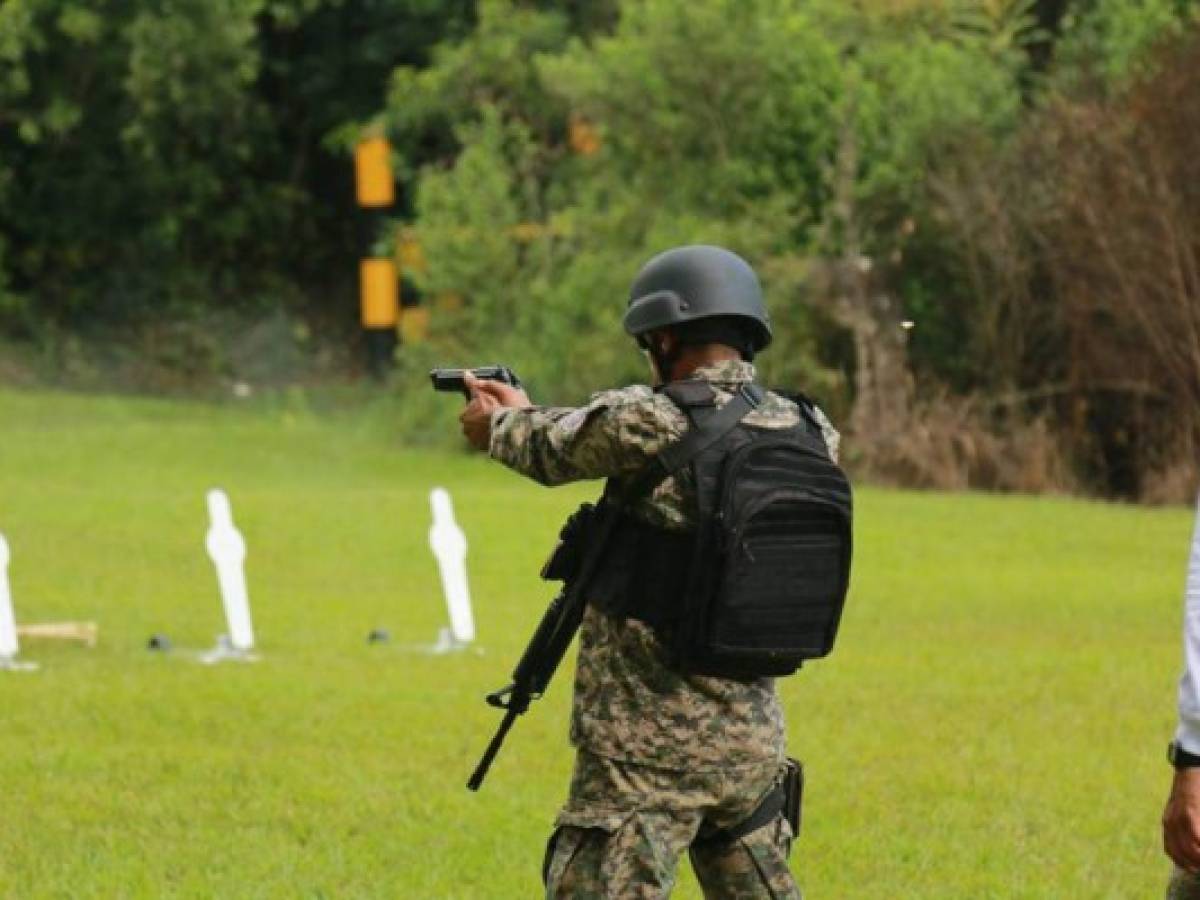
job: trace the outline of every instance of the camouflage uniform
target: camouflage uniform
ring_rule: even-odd
[[[1173,873],[1167,891],[1167,900],[1200,900],[1200,874],[1190,874],[1176,867]]]
[[[570,737],[578,753],[568,801],[558,816],[546,857],[547,897],[664,897],[670,892],[679,855],[692,844],[703,819],[721,828],[744,821],[779,777],[784,756],[784,723],[773,680],[740,681],[682,674],[668,667],[664,650],[651,628],[639,620],[615,618],[588,606],[581,626]],[[511,468],[547,486],[583,479],[630,477],[689,428],[687,418],[672,401],[644,385],[598,393],[585,408],[502,409],[493,414],[490,454]],[[785,862],[792,834],[782,818],[730,845],[691,847],[691,860],[707,896],[735,898],[800,897]],[[663,528],[681,530],[692,527],[695,497],[689,474],[667,480],[634,508],[635,515]],[[691,377],[713,383],[721,405],[738,386],[754,380],[753,365],[733,360],[696,370]],[[766,428],[792,427],[800,420],[795,404],[771,393],[745,423]],[[818,413],[830,450],[836,455],[838,435]]]

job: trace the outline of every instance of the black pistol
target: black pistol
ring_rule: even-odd
[[[465,398],[470,399],[470,393],[465,384],[464,374],[469,371],[476,379],[497,381],[519,389],[522,388],[522,382],[509,367],[496,365],[469,369],[451,368],[435,368],[429,372],[434,391],[462,393]]]

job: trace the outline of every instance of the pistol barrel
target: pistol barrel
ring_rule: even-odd
[[[497,381],[518,388],[522,387],[520,380],[512,370],[506,366],[493,365],[469,369],[455,368],[434,368],[429,373],[434,391],[447,392],[459,392],[470,398],[465,383],[465,373],[470,372],[476,379]]]

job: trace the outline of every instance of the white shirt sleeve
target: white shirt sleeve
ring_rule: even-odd
[[[1178,699],[1179,723],[1175,738],[1185,750],[1200,755],[1200,498],[1198,498],[1196,523],[1193,535],[1188,572],[1185,599],[1183,635],[1185,670],[1180,680]]]

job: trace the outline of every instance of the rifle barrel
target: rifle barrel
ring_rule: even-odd
[[[527,704],[524,708],[509,707],[497,731],[493,737],[475,770],[466,785],[472,791],[478,791],[482,784],[493,761],[517,717],[527,708]]]

